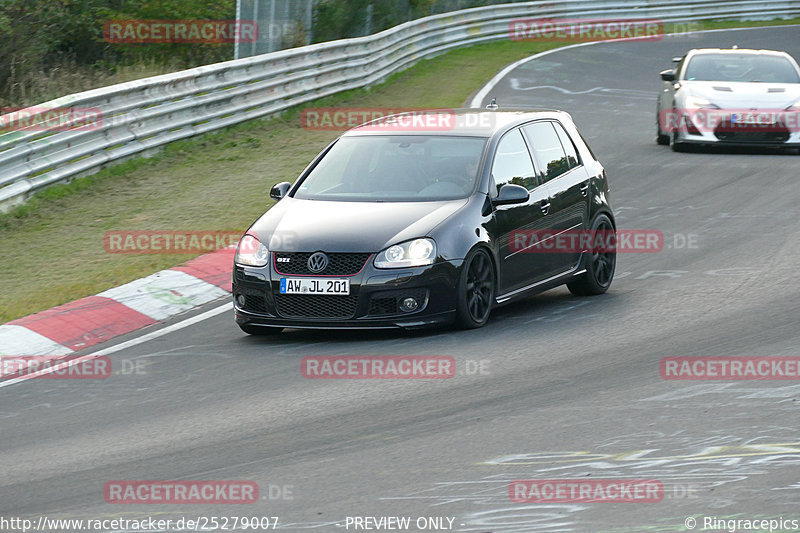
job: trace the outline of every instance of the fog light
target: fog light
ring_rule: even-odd
[[[246,299],[244,295],[242,294],[240,294],[236,296],[236,300],[239,307],[244,307],[246,303]]]
[[[401,310],[405,312],[409,312],[413,311],[417,309],[419,305],[416,299],[411,297],[403,299],[400,306]]]

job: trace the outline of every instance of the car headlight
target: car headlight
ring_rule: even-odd
[[[719,109],[719,107],[714,104],[704,97],[691,95],[687,97],[686,102],[686,108],[704,108]]]
[[[795,112],[800,112],[800,100],[797,101],[786,108],[786,111]]]
[[[421,238],[391,246],[378,254],[374,261],[375,268],[399,268],[421,266],[432,264],[436,257],[436,244],[432,239],[426,238]]]
[[[235,263],[249,266],[262,267],[268,263],[269,252],[266,246],[261,243],[256,237],[248,234],[243,237],[239,243],[234,259]]]

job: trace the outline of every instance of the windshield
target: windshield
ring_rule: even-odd
[[[409,135],[381,135],[344,137],[337,142],[304,180],[295,194],[294,198],[340,201],[432,201],[465,198],[473,191],[478,173],[478,167],[487,139],[472,137]]]
[[[791,62],[785,57],[748,54],[701,54],[693,57],[687,67],[684,79],[702,81],[747,82],[796,83],[800,83],[800,77]]]

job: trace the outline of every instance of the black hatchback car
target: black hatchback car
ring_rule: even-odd
[[[581,137],[568,113],[549,110],[465,110],[427,111],[424,116],[397,115],[354,128],[334,141],[314,159],[293,185],[287,182],[274,186],[269,195],[279,201],[247,230],[236,252],[233,277],[233,293],[236,322],[247,334],[274,334],[286,328],[416,328],[452,322],[469,329],[486,324],[492,307],[564,284],[576,295],[605,293],[614,277],[615,249],[555,249],[543,242],[573,231],[615,232],[605,171]]]

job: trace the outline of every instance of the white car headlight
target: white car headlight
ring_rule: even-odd
[[[436,246],[434,240],[427,238],[421,238],[391,246],[378,254],[374,261],[375,268],[399,268],[421,266],[432,264],[436,257]]]
[[[719,109],[719,107],[714,104],[704,97],[691,95],[687,97],[686,102],[686,108],[704,108]]]
[[[786,108],[786,111],[795,112],[800,112],[800,100],[799,100],[794,103]]]
[[[268,264],[269,252],[266,246],[261,243],[258,239],[253,236],[248,234],[243,237],[239,243],[234,259],[235,263],[249,266],[262,267]]]

